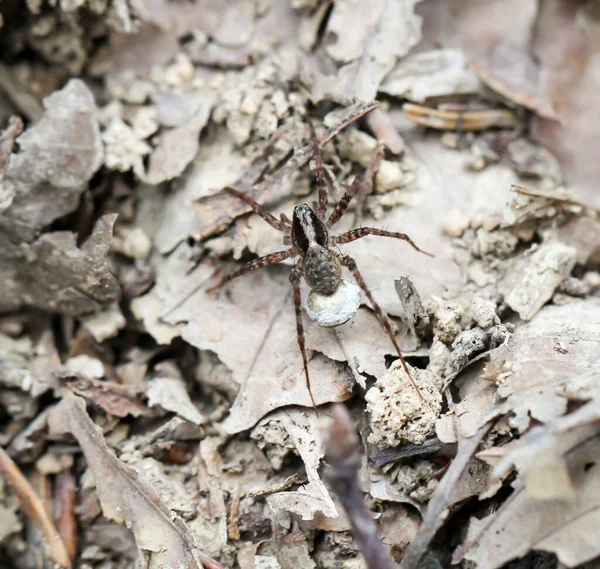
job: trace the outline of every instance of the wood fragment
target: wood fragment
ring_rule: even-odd
[[[507,109],[493,109],[462,111],[441,110],[410,103],[403,104],[403,110],[408,119],[421,125],[439,130],[464,131],[479,131],[488,129],[493,127],[508,128],[518,127],[520,123],[516,113]]]
[[[75,514],[76,494],[76,482],[72,472],[69,470],[65,470],[56,476],[54,492],[54,499],[55,511],[54,515],[59,533],[63,539],[68,553],[71,559],[75,560],[78,548],[78,541],[77,522]]]
[[[334,490],[345,510],[351,525],[352,533],[366,562],[368,569],[396,569],[396,566],[382,542],[375,522],[364,502],[363,495],[358,484],[358,472],[360,467],[359,440],[348,412],[344,406],[338,404],[333,407],[333,422],[327,443],[326,458],[329,465],[324,477]]]

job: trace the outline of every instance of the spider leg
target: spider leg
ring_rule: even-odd
[[[287,218],[279,220],[267,211],[256,201],[246,194],[231,187],[225,187],[224,191],[228,192],[244,202],[252,208],[254,212],[261,216],[266,222],[274,228],[280,231],[285,231],[288,226],[286,222]]]
[[[315,163],[315,172],[318,189],[318,205],[316,209],[317,216],[322,220],[324,220],[327,212],[327,185],[324,167],[322,160],[319,142],[316,136],[312,122],[309,121],[308,124],[310,132],[312,146]]]
[[[382,142],[378,142],[370,160],[358,190],[354,218],[352,225],[354,227],[359,227],[361,224],[364,206],[367,196],[373,192],[374,178],[379,168],[379,166],[384,156],[384,147]]]
[[[351,185],[346,191],[333,210],[326,223],[328,227],[331,227],[341,219],[348,207],[350,202],[356,193],[362,181],[362,176],[356,176]]]
[[[435,256],[419,248],[411,239],[408,235],[400,232],[393,232],[379,229],[377,228],[363,227],[348,231],[332,238],[334,244],[339,244],[348,243],[366,236],[370,235],[395,238],[407,241],[415,250],[431,257]]]
[[[354,260],[349,255],[340,257],[341,264],[347,267],[353,275],[360,287],[368,298],[380,323],[386,332],[392,342],[403,367],[421,400],[423,397],[418,387],[409,370],[405,360],[395,339],[392,330],[389,320],[379,305],[375,300],[372,294],[366,284]]]
[[[253,260],[247,263],[235,271],[224,277],[215,285],[206,290],[208,293],[212,292],[220,288],[225,284],[238,277],[250,271],[263,267],[279,263],[285,260],[291,256],[290,250],[285,250],[266,255]]]
[[[295,309],[297,334],[298,343],[303,361],[307,389],[313,406],[316,410],[317,406],[314,399],[311,388],[308,367],[305,344],[304,329],[302,320],[301,303],[300,276],[297,269],[294,267],[291,272],[289,277],[293,290],[294,307]]]

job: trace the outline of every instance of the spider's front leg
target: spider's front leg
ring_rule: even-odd
[[[301,279],[298,270],[294,267],[291,272],[289,279],[293,290],[293,296],[296,319],[297,337],[298,343],[303,361],[307,389],[312,403],[313,407],[317,408],[313,395],[310,382],[306,352],[304,330],[302,319],[302,311],[301,300],[300,281]]]
[[[208,293],[212,292],[220,288],[228,282],[250,271],[267,266],[279,263],[294,255],[291,250],[285,250],[263,256],[247,263],[232,273],[224,277],[215,285],[206,290]]]
[[[433,257],[435,256],[419,248],[412,240],[409,236],[404,233],[398,232],[393,232],[376,228],[366,227],[363,227],[354,229],[331,238],[333,244],[343,244],[351,242],[369,235],[375,236],[388,237],[407,241],[415,250],[428,256]]]
[[[420,398],[423,399],[423,397],[407,366],[406,362],[394,337],[390,322],[389,320],[379,305],[375,300],[356,264],[353,258],[347,255],[338,255],[341,264],[347,267],[353,275],[361,289],[367,297],[373,308],[377,318],[389,337],[395,349],[404,369],[408,376],[414,388],[417,392]]]

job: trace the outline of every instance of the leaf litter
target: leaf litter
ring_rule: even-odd
[[[10,16],[0,8],[8,50],[3,56],[0,107],[0,437],[8,483],[0,480],[0,544],[15,567],[31,567],[34,554],[66,566],[230,567],[371,566],[376,551],[377,566],[526,566],[535,554],[550,566],[574,567],[597,559],[597,516],[599,268],[598,208],[593,191],[594,78],[597,73],[594,2],[561,7],[557,1],[488,3],[307,1],[218,3],[209,0],[187,6],[167,2],[61,3],[43,8],[29,1]],[[248,205],[222,190],[228,185],[248,194],[277,217],[316,199],[308,120],[315,126],[327,173],[330,207],[367,167],[376,148],[383,156],[372,182],[367,180],[339,232],[355,223],[406,232],[433,260],[389,239],[365,238],[346,246],[391,323],[421,391],[420,399],[394,359],[393,348],[365,299],[350,322],[330,330],[304,320],[311,378],[318,411],[311,408],[297,343],[288,262],[238,278],[217,294],[206,291],[221,275],[251,259],[282,248],[281,238]],[[329,404],[344,402],[350,415]]]

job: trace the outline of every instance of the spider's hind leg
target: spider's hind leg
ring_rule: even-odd
[[[347,267],[353,275],[362,290],[369,300],[380,323],[389,337],[395,349],[404,369],[417,393],[422,400],[423,398],[418,386],[412,376],[409,370],[405,360],[395,339],[393,333],[389,320],[379,305],[375,300],[371,292],[367,286],[353,258],[347,255],[346,256],[338,255],[341,264]]]
[[[302,319],[300,281],[300,276],[297,269],[293,268],[289,277],[293,292],[293,296],[296,319],[297,337],[299,346],[303,361],[306,384],[307,388],[313,407],[316,409],[317,406],[314,399],[310,383],[307,358],[306,354],[304,330]]]

